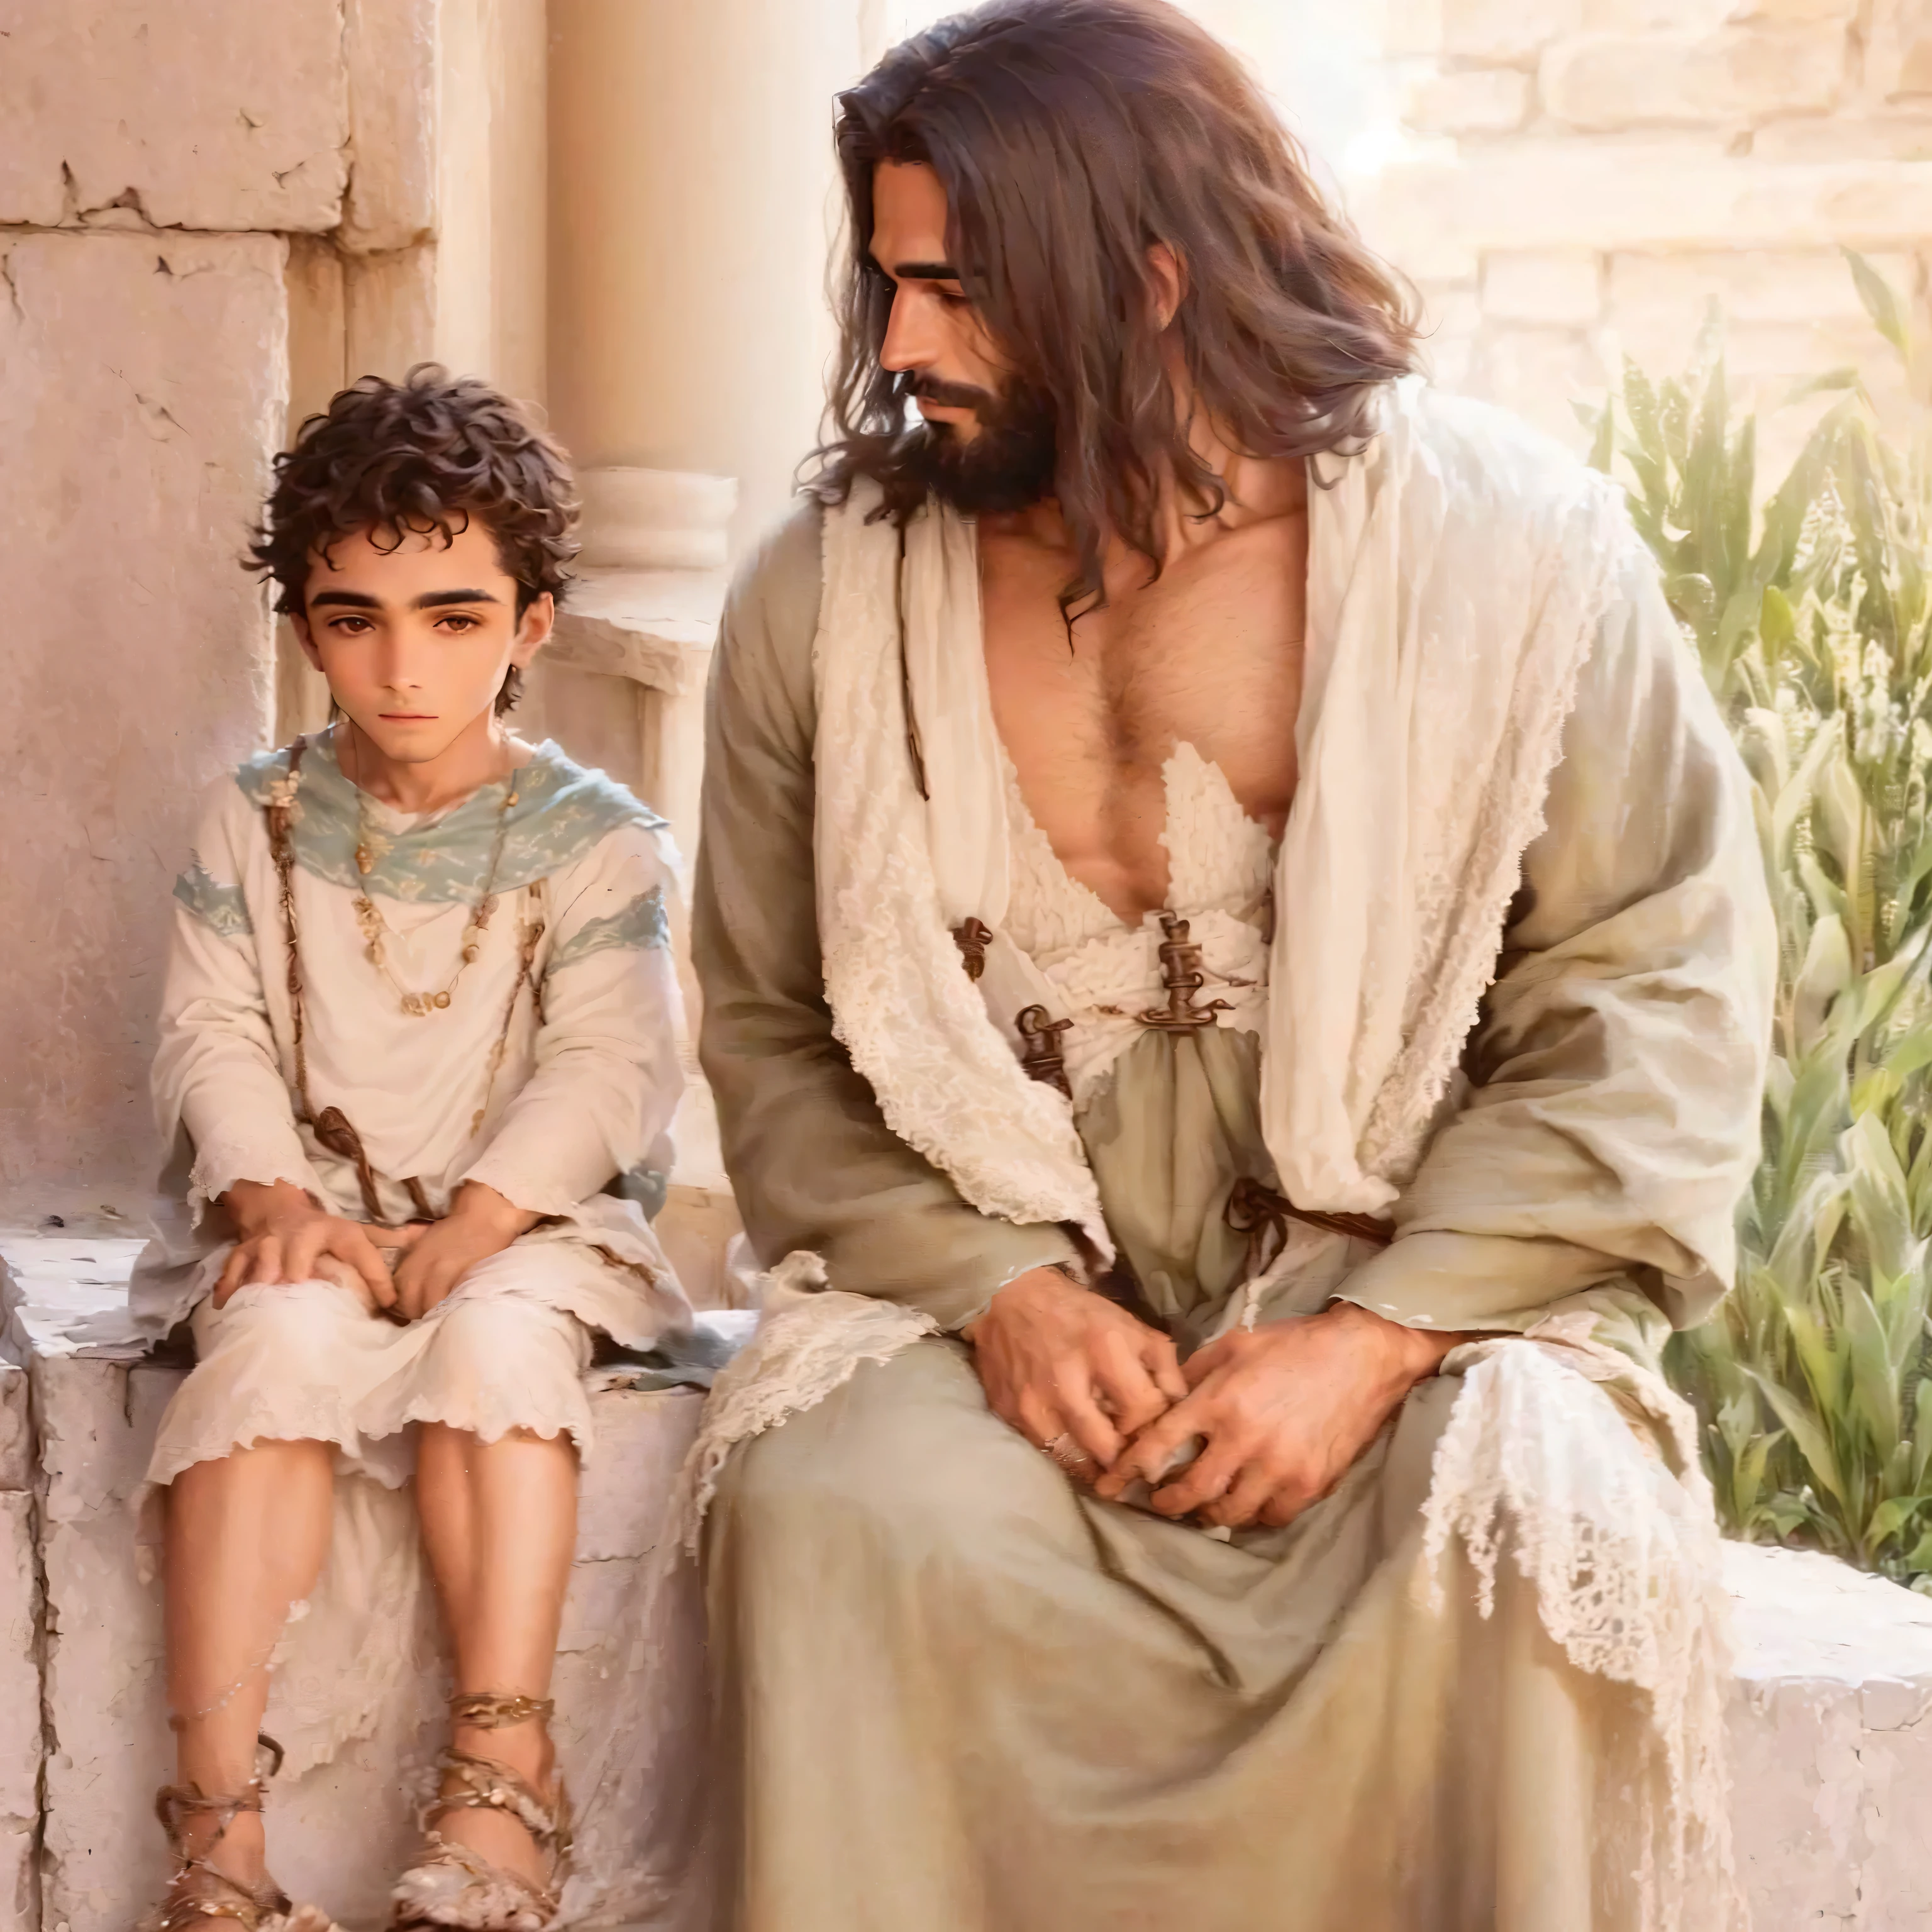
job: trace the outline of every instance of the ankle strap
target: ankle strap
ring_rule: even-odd
[[[156,1814],[173,1849],[181,1856],[181,1822],[185,1817],[213,1814],[220,1820],[208,1849],[219,1844],[237,1816],[244,1814],[263,1812],[266,1782],[280,1772],[284,1755],[282,1746],[265,1734],[258,1734],[254,1775],[239,1792],[207,1794],[194,1784],[162,1786],[156,1796]]]
[[[449,1708],[453,1722],[458,1725],[484,1730],[504,1728],[534,1720],[548,1724],[554,1713],[554,1700],[514,1694],[483,1692],[458,1692],[450,1696]]]

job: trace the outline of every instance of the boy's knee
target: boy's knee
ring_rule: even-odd
[[[274,1359],[314,1366],[344,1336],[363,1332],[373,1318],[354,1292],[319,1279],[298,1282],[244,1286],[206,1324],[196,1324],[202,1356],[244,1348]]]
[[[438,1312],[428,1351],[441,1374],[458,1373],[478,1382],[506,1374],[529,1376],[548,1362],[574,1377],[587,1362],[588,1347],[580,1324],[565,1312],[509,1295],[466,1299],[459,1294]]]

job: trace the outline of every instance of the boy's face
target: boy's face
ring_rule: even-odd
[[[550,635],[555,612],[548,593],[534,599],[518,620],[517,583],[505,572],[490,532],[474,517],[446,545],[440,532],[406,534],[396,548],[379,548],[366,531],[338,539],[311,560],[303,614],[291,620],[307,656],[326,678],[336,703],[385,757],[405,765],[427,763],[440,756],[463,732],[488,717],[510,667],[526,668]],[[378,532],[386,547],[394,533]]]

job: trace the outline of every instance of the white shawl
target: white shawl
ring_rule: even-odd
[[[1487,986],[1580,675],[1632,533],[1615,486],[1511,418],[1405,381],[1386,392],[1380,431],[1360,456],[1323,460],[1311,500],[1307,638],[1296,793],[1280,855],[1262,1099],[1263,1130],[1285,1190],[1304,1209],[1374,1213],[1388,1209],[1415,1169]],[[1006,799],[981,638],[976,536],[969,522],[934,506],[899,533],[865,490],[824,519],[824,585],[815,647],[818,911],[834,1027],[896,1133],[948,1174],[968,1200],[989,1215],[1077,1225],[1103,1256],[1112,1250],[1066,1101],[1020,1070],[1012,1018],[1029,1003],[1058,1012],[1051,985],[1000,932],[1007,902]],[[950,932],[971,917],[996,932],[976,990]],[[907,748],[909,698],[928,795]]]

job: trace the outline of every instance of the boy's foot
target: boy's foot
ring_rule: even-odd
[[[450,1700],[458,1744],[442,1754],[441,1795],[424,1808],[425,1855],[396,1883],[392,1926],[398,1931],[459,1926],[468,1932],[543,1932],[555,1923],[570,1846],[568,1808],[561,1778],[554,1776],[545,1725],[553,1708],[549,1700],[484,1694],[459,1694]],[[489,1755],[464,1747],[481,1742],[470,1734],[527,1726],[530,1735],[500,1742]]]
[[[281,1748],[265,1737],[261,1744],[270,1762],[238,1793],[208,1795],[192,1784],[164,1787],[157,1795],[156,1809],[175,1862],[169,1886],[160,1903],[141,1922],[140,1932],[204,1932],[212,1920],[230,1920],[244,1932],[254,1932],[268,1920],[285,1920],[291,1909],[288,1898],[263,1869],[260,1818],[266,1780],[280,1766]]]

